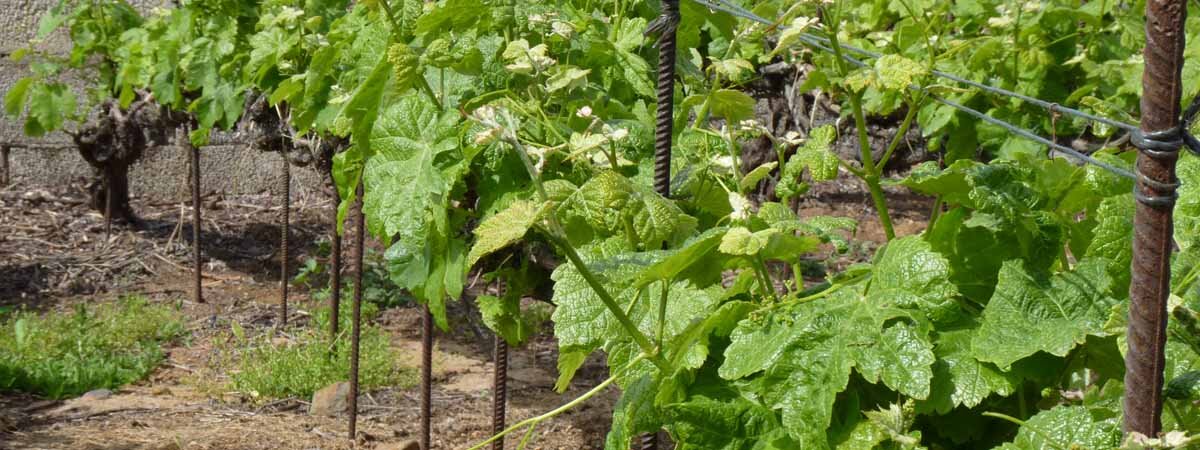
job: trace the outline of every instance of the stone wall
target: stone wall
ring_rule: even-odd
[[[59,133],[39,138],[30,138],[23,135],[21,122],[0,113],[0,145],[13,145],[9,162],[11,181],[27,186],[54,186],[81,182],[90,176],[91,169],[78,154],[67,136]],[[230,195],[263,193],[274,189],[279,183],[280,155],[260,153],[241,146],[215,146],[201,149],[202,192],[218,191]],[[190,192],[187,183],[188,154],[175,146],[152,149],[131,174],[131,192],[135,197],[151,201],[170,201],[187,198]],[[0,0],[0,64],[0,96],[16,81],[28,74],[24,65],[12,62],[7,56],[15,50],[26,46],[36,33],[37,24],[42,16],[58,0]],[[294,196],[318,195],[320,176],[311,168],[292,169],[292,188]],[[69,50],[69,41],[60,33],[39,44],[38,49],[64,53]],[[144,9],[170,3],[166,0],[130,0],[133,5]]]

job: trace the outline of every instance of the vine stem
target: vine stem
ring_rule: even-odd
[[[379,3],[384,11],[386,17],[392,27],[393,35],[398,36],[401,30],[400,24],[395,17],[388,0],[380,0]]]
[[[896,134],[893,138],[878,164],[881,169],[886,166],[897,147],[909,130],[917,112],[920,101],[908,102],[908,110]]]
[[[470,448],[467,450],[477,450],[482,448],[488,444],[501,438],[511,433],[527,426],[532,427],[546,420],[550,419],[579,405],[601,392],[617,380],[617,376],[610,376],[609,378],[580,396],[561,406],[544,414],[523,420],[507,428],[501,432]],[[619,372],[623,372],[630,367],[646,358],[647,354],[642,353],[624,366]]]
[[[635,325],[629,317],[620,307],[616,300],[600,282],[598,278],[586,264],[576,250],[564,237],[565,233],[561,224],[553,214],[548,214],[546,221],[550,224],[546,234],[556,246],[560,248],[606,307],[641,349],[659,369],[665,372],[669,372],[669,366],[647,336]],[[527,171],[534,183],[540,199],[548,203],[549,199],[540,176],[526,152],[523,146],[515,136],[505,135],[502,139],[515,148]]]
[[[891,220],[886,198],[880,183],[880,169],[875,163],[866,131],[865,117],[862,106],[862,94],[857,92],[851,92],[850,98],[860,149],[860,155],[864,173],[861,177],[867,185],[880,221],[885,233],[886,240],[890,241],[895,238],[894,228]],[[829,38],[841,76],[846,76],[849,72],[844,59],[838,36],[837,22],[841,18],[834,18],[829,25]]]

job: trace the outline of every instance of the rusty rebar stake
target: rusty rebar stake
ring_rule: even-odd
[[[290,164],[286,155],[281,153],[282,160],[280,189],[282,202],[281,219],[280,266],[281,273],[280,288],[280,327],[286,327],[288,318],[288,304],[289,272],[288,268],[289,258],[289,235],[290,219],[289,215],[290,205]]]
[[[364,242],[366,230],[365,219],[362,206],[363,187],[361,183],[356,187],[357,199],[354,209],[355,228],[353,260],[354,280],[352,307],[349,406],[349,436],[352,442],[356,441],[357,401],[359,389],[359,365],[361,309],[363,286],[363,268]]]
[[[656,112],[654,185],[656,192],[665,198],[670,198],[672,142],[673,134],[673,97],[675,81],[676,51],[676,30],[680,19],[679,0],[663,0],[661,14],[650,26],[647,33],[659,32],[657,43],[659,62],[657,69],[657,107]],[[647,433],[640,436],[638,446],[639,450],[656,450],[658,446],[658,433]]]
[[[1162,391],[1164,383],[1165,348],[1167,319],[1166,304],[1169,291],[1173,225],[1174,190],[1163,188],[1176,182],[1175,170],[1179,145],[1173,151],[1163,148],[1139,151],[1136,163],[1137,172],[1142,176],[1135,189],[1138,199],[1135,210],[1128,333],[1129,349],[1126,356],[1124,407],[1124,428],[1126,432],[1137,432],[1154,438],[1161,430]],[[1148,0],[1146,4],[1146,46],[1144,52],[1143,96],[1141,100],[1141,132],[1147,136],[1178,129],[1179,125],[1186,2],[1182,0]],[[1156,204],[1145,198],[1167,199]]]
[[[421,333],[422,343],[422,360],[420,382],[421,382],[420,405],[420,444],[422,450],[431,450],[431,393],[432,375],[433,319],[428,305],[422,305]]]
[[[494,355],[493,404],[492,435],[498,435],[505,429],[506,415],[507,381],[508,351],[508,345],[502,336],[495,334],[494,339]],[[504,438],[501,437],[492,443],[492,450],[504,450]]]
[[[205,303],[202,293],[202,285],[201,281],[202,275],[201,252],[202,247],[201,236],[201,202],[200,193],[201,185],[199,161],[199,149],[188,140],[188,134],[185,128],[180,128],[177,132],[177,141],[188,148],[190,157],[192,214],[193,250],[193,268],[194,272],[193,285],[194,301],[199,304]]]
[[[333,347],[333,354],[336,354],[337,339],[339,331],[339,323],[341,284],[341,248],[342,238],[338,231],[339,224],[338,217],[338,212],[340,201],[340,196],[332,172],[331,164],[329,176],[333,184],[332,196],[333,202],[331,218],[331,252],[330,271],[331,275],[330,316],[330,336]]]

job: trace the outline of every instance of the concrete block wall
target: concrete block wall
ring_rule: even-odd
[[[39,138],[31,138],[24,135],[21,122],[0,113],[0,145],[13,145],[9,162],[11,181],[30,187],[49,187],[81,182],[89,177],[92,170],[77,153],[68,136],[58,133]],[[274,190],[279,185],[280,155],[261,153],[242,146],[214,146],[201,149],[202,192],[218,191],[227,195],[256,194]],[[15,50],[25,47],[35,35],[39,19],[59,0],[0,0],[0,96],[28,72],[23,63],[14,63],[7,57]],[[171,146],[151,150],[131,173],[131,192],[137,198],[152,201],[172,201],[188,198],[187,174],[188,154],[178,148]],[[293,168],[291,183],[294,198],[320,195],[320,182],[324,179],[312,168]],[[38,49],[62,53],[69,51],[69,41],[62,32],[39,44]],[[170,4],[170,0],[130,0],[131,4],[145,11],[153,7]]]

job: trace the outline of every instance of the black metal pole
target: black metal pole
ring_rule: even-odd
[[[1124,409],[1124,428],[1126,432],[1136,432],[1154,438],[1161,430],[1162,395],[1164,376],[1167,315],[1166,308],[1170,282],[1170,258],[1172,250],[1173,214],[1176,179],[1175,168],[1182,141],[1179,128],[1186,5],[1185,0],[1147,0],[1146,7],[1143,94],[1141,101],[1141,142],[1135,168],[1141,176],[1135,190],[1137,200],[1134,223],[1129,319],[1127,336],[1129,348],[1126,357]]]

